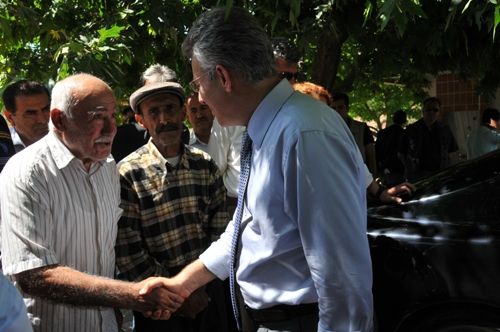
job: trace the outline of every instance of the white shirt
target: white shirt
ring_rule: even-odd
[[[0,331],[5,332],[31,332],[32,330],[27,314],[25,305],[20,294],[17,290],[4,276],[0,268]]]
[[[226,188],[228,196],[233,197],[237,197],[238,185],[240,169],[241,136],[245,128],[240,126],[221,127],[216,118],[214,119],[208,144],[204,143],[197,138],[193,131],[191,130],[190,145],[195,147],[209,154],[215,162],[219,168],[223,177],[224,184]]]
[[[236,276],[246,304],[255,309],[265,308],[280,304],[298,304],[319,302],[319,331],[370,331],[372,326],[373,301],[372,296],[372,269],[366,229],[366,174],[361,154],[349,129],[339,115],[324,104],[300,93],[295,93],[287,81],[283,79],[262,101],[253,114],[248,125],[248,133],[253,142],[252,149],[252,162],[242,223],[241,250]],[[221,280],[229,276],[230,249],[234,227],[232,220],[219,240],[211,245],[200,257],[205,266]]]
[[[76,158],[72,154],[53,132],[49,132],[45,137],[15,155],[9,160],[0,176],[0,197],[2,237],[1,247],[3,268],[6,275],[12,276],[21,272],[53,264],[60,264],[90,274],[113,278],[115,267],[115,255],[114,248],[117,230],[117,223],[122,211],[119,207],[120,201],[119,175],[114,161],[111,156],[105,161],[93,164],[89,172],[85,171],[82,162]],[[29,316],[35,331],[61,332],[66,331],[117,331],[113,308],[89,308],[55,303],[24,294]]]

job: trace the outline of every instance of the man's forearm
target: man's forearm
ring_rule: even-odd
[[[213,273],[209,271],[200,259],[196,260],[184,268],[174,279],[178,279],[190,294],[202,286],[203,286],[211,281],[217,277]]]
[[[161,306],[167,305],[162,300],[166,294],[144,295],[138,293],[142,287],[142,283],[130,283],[87,274],[81,272],[64,266],[50,266],[28,271],[16,275],[16,278],[23,291],[31,295],[57,302],[82,306],[97,306],[127,308],[139,311],[153,310]],[[175,295],[176,301],[179,300]],[[184,300],[180,298],[180,302]]]
[[[144,286],[139,293],[143,294],[147,294],[158,288],[165,288],[177,294],[181,294],[186,297],[190,295],[199,288],[216,278],[216,275],[208,270],[200,259],[198,259],[187,266],[173,278],[162,278],[164,277],[151,278],[146,281]]]

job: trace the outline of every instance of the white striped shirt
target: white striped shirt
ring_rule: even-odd
[[[57,137],[54,133],[50,132],[44,138],[28,147],[11,158],[0,175],[0,196],[2,239],[1,246],[4,273],[11,276],[24,271],[53,264],[60,264],[90,274],[114,278],[115,254],[114,249],[118,220],[121,215],[119,177],[114,160],[110,157],[105,161],[93,164],[89,172],[86,172],[81,161],[74,156]],[[23,294],[30,318],[35,331],[117,331],[116,320],[112,308],[81,307],[54,303]]]

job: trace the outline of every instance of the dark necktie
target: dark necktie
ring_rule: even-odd
[[[240,323],[239,314],[236,296],[236,264],[240,231],[240,227],[242,218],[244,201],[251,165],[252,142],[246,130],[242,133],[242,146],[240,156],[240,173],[237,204],[235,216],[233,221],[234,225],[234,231],[231,246],[231,250],[230,273],[229,277],[230,281],[230,289],[233,311],[239,330],[240,328]]]

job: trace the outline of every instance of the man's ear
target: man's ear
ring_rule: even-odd
[[[15,126],[15,123],[13,117],[13,113],[12,113],[6,109],[4,109],[4,114],[6,118],[9,122],[12,125],[10,126]]]
[[[59,131],[64,132],[66,128],[65,119],[66,119],[66,115],[62,110],[55,108],[51,110],[50,115],[51,120],[55,128]]]
[[[234,81],[233,83],[232,77],[230,73],[224,66],[220,65],[216,65],[215,69],[216,77],[216,78],[226,92],[231,92],[233,86]]]
[[[139,114],[136,113],[134,116],[137,123],[138,123],[144,128],[145,128],[143,120],[143,117]]]

